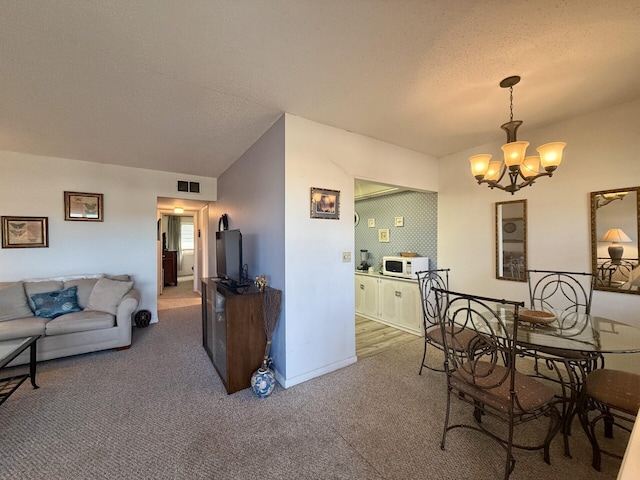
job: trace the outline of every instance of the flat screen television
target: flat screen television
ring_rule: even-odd
[[[243,284],[242,242],[242,235],[240,230],[223,230],[216,233],[216,251],[217,277],[223,282],[232,285],[239,285]]]

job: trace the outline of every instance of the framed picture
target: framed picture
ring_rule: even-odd
[[[310,203],[311,211],[310,218],[333,219],[339,219],[339,201],[340,191],[311,187],[311,198]]]
[[[103,194],[72,192],[64,191],[65,209],[65,220],[70,221],[90,221],[103,222]]]
[[[48,247],[48,217],[33,217],[1,216],[2,226],[2,248],[37,248]]]
[[[386,243],[390,242],[389,235],[389,229],[379,229],[378,232],[379,242]]]

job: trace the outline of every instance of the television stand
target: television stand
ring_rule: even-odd
[[[239,292],[237,287],[231,288],[216,278],[202,278],[202,339],[204,348],[220,377],[228,394],[250,387],[251,376],[261,365],[266,344],[263,319],[262,298],[258,289],[250,284],[245,286],[245,292]]]

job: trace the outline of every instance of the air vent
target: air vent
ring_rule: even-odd
[[[200,183],[198,182],[193,182],[177,180],[177,189],[179,192],[183,192],[200,193]]]

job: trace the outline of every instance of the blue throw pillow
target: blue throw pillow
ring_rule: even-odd
[[[77,285],[64,290],[35,294],[31,296],[36,308],[34,313],[37,317],[48,318],[52,319],[67,313],[82,311],[77,302]]]

